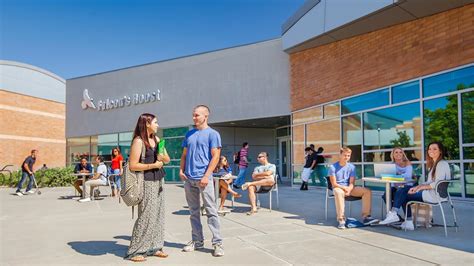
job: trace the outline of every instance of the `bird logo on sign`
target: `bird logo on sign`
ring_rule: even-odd
[[[96,107],[93,102],[93,99],[90,97],[87,89],[84,89],[83,94],[83,100],[81,104],[82,108],[82,109],[86,110],[88,108],[96,109]]]

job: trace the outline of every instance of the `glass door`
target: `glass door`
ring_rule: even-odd
[[[279,138],[278,141],[278,168],[281,179],[282,180],[289,180],[290,173],[289,170],[290,170],[289,163],[291,162],[290,158],[291,150],[291,145],[290,138]]]

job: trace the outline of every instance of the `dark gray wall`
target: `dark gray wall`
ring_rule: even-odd
[[[68,80],[66,84],[66,134],[67,138],[108,133],[131,131],[140,113],[149,112],[158,115],[158,121],[161,127],[172,127],[192,125],[192,108],[198,104],[207,104],[211,109],[210,122],[220,122],[286,115],[290,114],[289,64],[287,55],[282,51],[280,39],[268,41],[192,56],[114,71]],[[104,111],[99,111],[90,109],[82,110],[83,89],[88,89],[95,103],[100,99],[117,98],[136,93],[141,93],[161,89],[161,101]]]

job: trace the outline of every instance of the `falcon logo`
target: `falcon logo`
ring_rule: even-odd
[[[82,109],[86,110],[88,108],[96,109],[96,107],[93,102],[93,99],[89,96],[88,91],[87,89],[84,89],[83,94],[83,100],[81,104],[82,108]]]

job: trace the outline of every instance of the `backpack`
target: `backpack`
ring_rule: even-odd
[[[239,164],[240,162],[240,151],[235,154],[234,155],[234,164]]]
[[[123,166],[123,175],[121,185],[121,190],[120,194],[121,198],[126,205],[132,207],[132,220],[134,215],[134,206],[138,205],[141,201],[143,197],[143,193],[144,173],[143,171],[131,171],[129,168],[129,161]],[[141,161],[143,162],[145,159],[145,145],[142,141]]]

